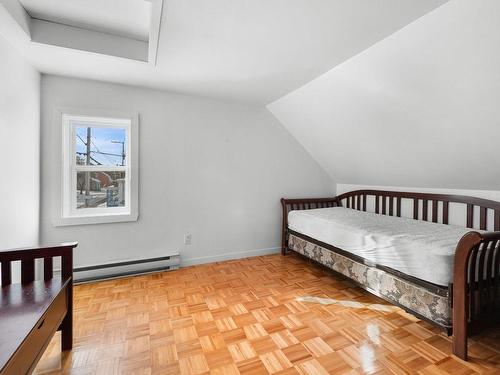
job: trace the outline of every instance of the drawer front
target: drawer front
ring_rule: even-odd
[[[38,321],[35,327],[28,336],[3,370],[1,375],[10,375],[29,374],[34,368],[39,358],[43,353],[43,351],[48,344],[53,335],[58,328],[67,311],[67,306],[66,295],[67,291],[65,287],[56,298],[42,318]]]

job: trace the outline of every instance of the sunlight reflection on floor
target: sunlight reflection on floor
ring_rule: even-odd
[[[318,303],[322,305],[337,305],[345,307],[354,308],[364,308],[372,310],[390,312],[396,311],[398,309],[396,306],[379,304],[363,303],[354,301],[344,300],[340,300],[310,296],[302,296],[295,299],[301,302]]]
[[[364,372],[367,373],[372,373],[376,370],[377,366],[375,362],[376,358],[375,353],[372,347],[369,343],[364,343],[359,349],[360,358],[361,362],[361,366]]]
[[[377,346],[381,345],[380,338],[380,327],[376,324],[369,323],[366,327],[366,334],[369,339],[358,348],[359,359],[363,372],[368,373],[374,373],[377,369],[376,356],[373,344]],[[297,301],[311,303],[318,303],[322,305],[337,305],[345,307],[358,309],[365,308],[371,310],[390,312],[396,311],[398,307],[390,305],[375,304],[346,300],[340,300],[310,296],[303,296],[295,298]]]
[[[366,328],[366,331],[367,335],[374,344],[380,345],[380,330],[378,325],[370,323]]]

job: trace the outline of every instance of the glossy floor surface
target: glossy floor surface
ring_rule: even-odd
[[[272,255],[186,268],[176,271],[81,285],[75,288],[74,350],[61,354],[58,333],[54,338],[36,369],[36,373],[65,374],[336,374],[500,374],[500,330],[492,330],[470,342],[470,358],[468,363],[450,355],[451,344],[449,338],[436,329],[356,287],[351,283],[296,255]]]

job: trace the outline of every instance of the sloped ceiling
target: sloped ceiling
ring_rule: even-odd
[[[327,171],[339,183],[447,188],[500,189],[500,0],[453,0],[430,13],[304,86],[269,105],[269,109]]]
[[[146,0],[106,1],[64,0],[0,0],[0,33],[22,52],[37,69],[45,73],[151,87],[193,94],[255,103],[264,105],[279,98],[398,30],[447,1],[443,0],[212,0],[163,0],[156,65],[139,62],[142,49],[129,41],[125,47],[116,52],[116,39],[105,38],[106,43],[93,42],[69,33],[68,29],[42,32],[46,23],[35,22],[38,28],[24,28],[35,32],[31,38],[13,33],[7,19],[2,16],[2,5],[11,9],[21,1],[35,17],[70,25],[100,30],[122,29],[122,24],[110,25],[109,18],[116,22],[132,13],[137,17],[141,15],[133,6],[129,12],[125,12],[126,5]],[[103,50],[107,43],[112,44],[114,52],[105,54]],[[87,7],[85,12],[77,10],[82,3]],[[140,50],[134,55],[130,51],[136,48]],[[74,43],[77,38],[79,42],[77,49]]]

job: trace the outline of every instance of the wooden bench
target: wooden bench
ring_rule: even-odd
[[[33,370],[56,331],[61,329],[62,345],[62,350],[70,350],[72,346],[72,316],[73,284],[72,275],[73,269],[72,252],[78,243],[68,243],[62,245],[46,247],[42,246],[29,248],[0,251],[1,277],[0,316],[0,374],[30,374]],[[12,283],[12,264],[15,260],[21,262],[21,283]],[[35,259],[43,259],[43,273],[40,280],[35,280]],[[61,271],[60,276],[54,276],[53,265],[53,257],[61,257]]]

